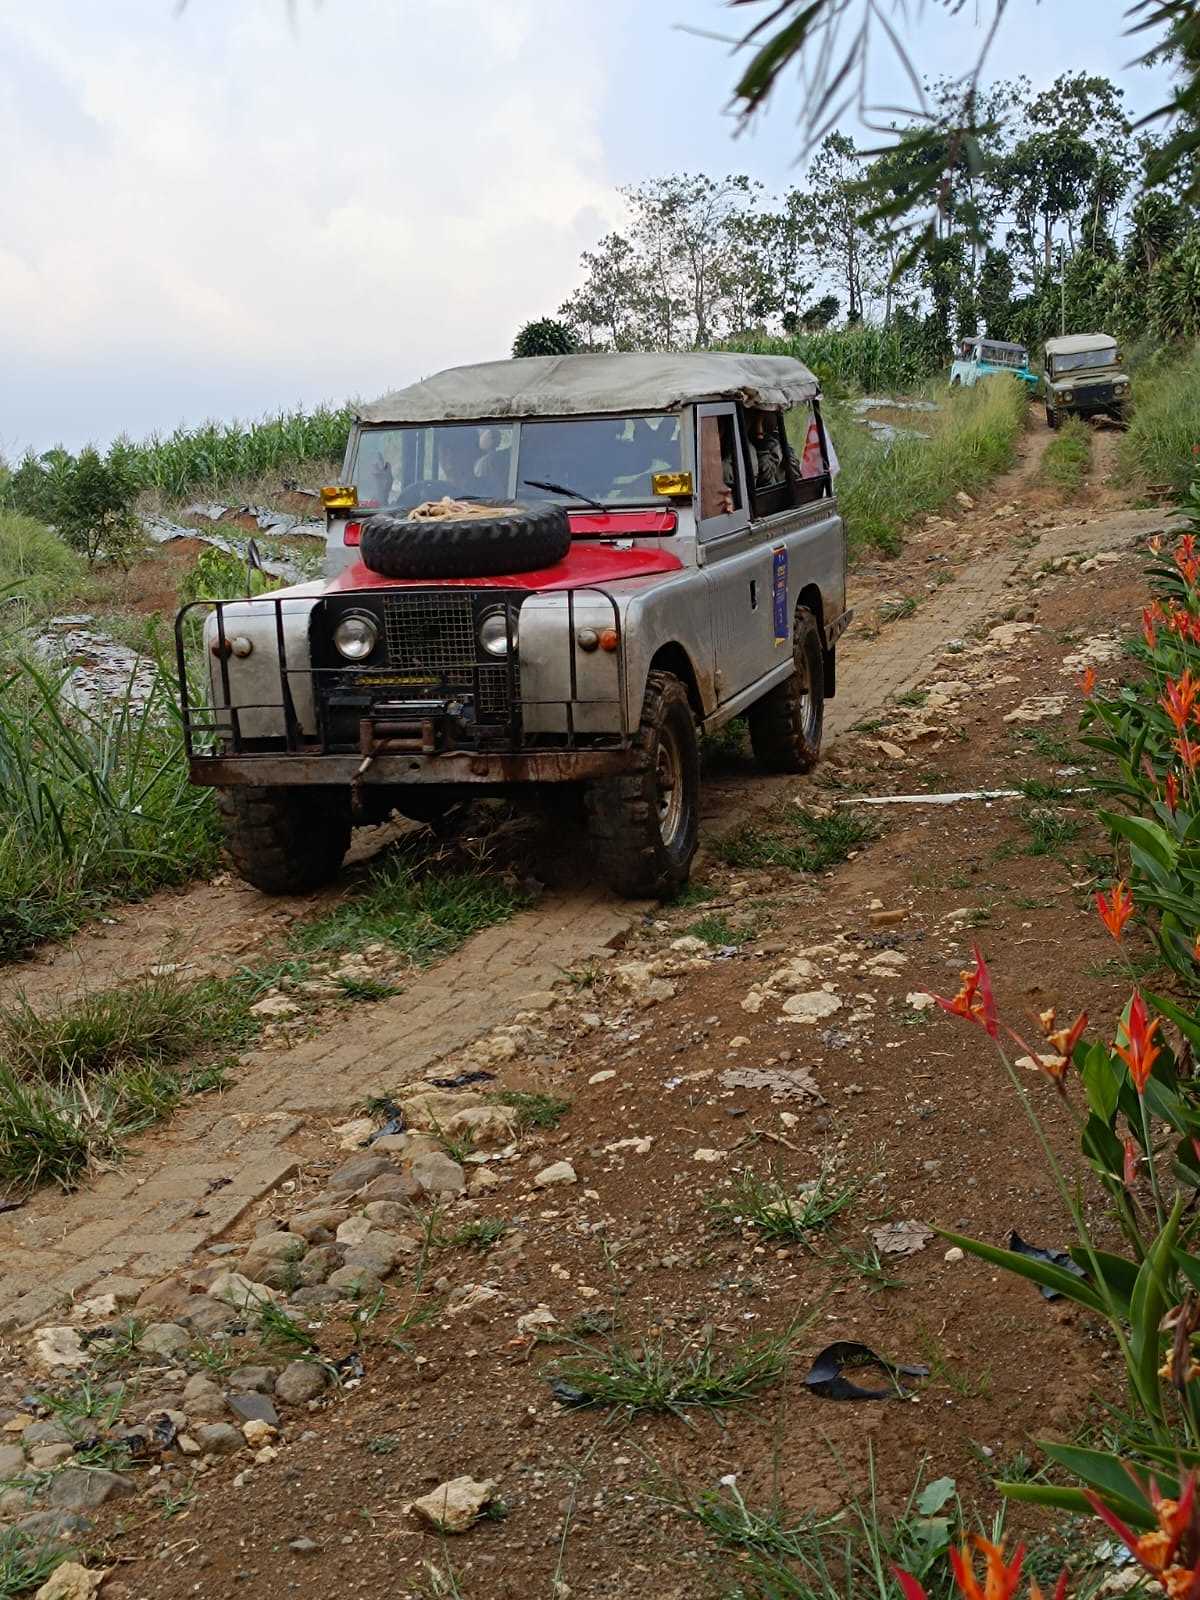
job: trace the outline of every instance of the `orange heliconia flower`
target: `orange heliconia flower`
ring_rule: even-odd
[[[1150,1022],[1148,1009],[1140,993],[1136,991],[1129,1007],[1128,1020],[1119,1025],[1118,1038],[1114,1046],[1116,1052],[1126,1064],[1139,1096],[1143,1095],[1154,1064],[1161,1053],[1161,1048],[1154,1040],[1161,1025],[1160,1018]]]
[[[1133,915],[1136,907],[1125,881],[1121,880],[1111,889],[1111,900],[1101,892],[1096,893],[1095,902],[1099,915],[1113,938],[1119,942],[1125,925]]]
[[[1157,642],[1156,617],[1150,606],[1142,609],[1142,632],[1147,648],[1153,650]]]
[[[1003,1541],[995,1544],[978,1535],[971,1535],[971,1543],[985,1558],[985,1586],[981,1588],[975,1574],[973,1557],[968,1551],[966,1544],[958,1551],[950,1548],[948,1555],[956,1585],[966,1600],[1010,1600],[1018,1588],[1024,1555],[1024,1546],[1018,1546],[1010,1563],[1005,1563]]]
[[[1078,686],[1085,697],[1090,697],[1094,691],[1097,679],[1095,668],[1089,665],[1085,669],[1078,680]]]
[[[1052,1008],[1040,1014],[1039,1020],[1043,1036],[1052,1048],[1054,1055],[1035,1054],[1033,1058],[1037,1064],[1051,1079],[1060,1092],[1064,1092],[1064,1081],[1072,1059],[1074,1050],[1086,1027],[1088,1018],[1086,1013],[1081,1013],[1068,1029],[1056,1029],[1056,1011]]]
[[[1172,812],[1177,811],[1179,796],[1179,784],[1177,775],[1172,772],[1167,774],[1164,783],[1164,796],[1167,804]]]
[[[1200,682],[1192,676],[1191,669],[1187,668],[1177,680],[1167,679],[1165,686],[1165,691],[1159,702],[1179,733],[1183,733],[1190,719],[1200,691]]]
[[[1200,741],[1194,740],[1182,733],[1179,738],[1175,739],[1172,746],[1178,754],[1189,774],[1193,774],[1200,761]]]
[[[1191,1600],[1200,1585],[1200,1564],[1190,1567],[1177,1563],[1181,1545],[1192,1524],[1195,1510],[1196,1475],[1194,1469],[1185,1481],[1178,1501],[1162,1496],[1153,1480],[1145,1492],[1153,1505],[1158,1527],[1140,1535],[1136,1534],[1113,1513],[1093,1491],[1085,1490],[1086,1497],[1096,1512],[1118,1536],[1141,1566],[1162,1584],[1170,1600]]]
[[[978,946],[974,946],[973,952],[975,968],[962,972],[959,992],[951,1000],[936,994],[932,996],[940,1007],[949,1014],[960,1016],[979,1025],[995,1040],[998,1036],[998,1019],[988,970]]]

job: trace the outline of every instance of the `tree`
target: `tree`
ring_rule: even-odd
[[[994,247],[986,249],[980,270],[977,289],[978,311],[985,335],[993,339],[1008,339],[1015,280],[1012,265],[1006,252]]]
[[[580,261],[586,275],[582,286],[562,304],[557,314],[575,331],[581,333],[589,349],[606,346],[614,350],[638,349],[639,310],[643,296],[642,269],[631,242],[622,234],[614,232],[601,239],[595,251],[584,251]]]
[[[855,143],[843,133],[830,133],[816,150],[808,175],[814,190],[804,198],[811,235],[819,252],[836,260],[838,276],[846,292],[848,325],[863,320],[863,270],[872,251],[871,239],[863,223],[862,175]]]
[[[53,525],[65,543],[84,554],[91,566],[102,558],[126,565],[138,542],[139,526],[133,508],[139,487],[121,452],[114,450],[106,462],[91,445],[74,457],[59,447],[39,457],[29,454],[11,475],[8,490],[14,509]]]
[[[517,333],[511,352],[515,358],[535,356],[545,356],[571,354],[578,350],[579,343],[572,329],[564,322],[548,318],[527,322]]]

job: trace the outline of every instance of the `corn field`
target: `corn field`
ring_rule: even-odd
[[[840,331],[829,330],[791,336],[747,335],[731,341],[724,347],[751,354],[794,356],[812,369],[826,388],[854,389],[869,393],[885,390],[912,390],[931,375],[928,351],[920,337],[892,329],[862,326]]]
[[[109,459],[119,459],[129,470],[140,488],[157,490],[170,501],[198,491],[278,473],[312,462],[341,463],[353,414],[351,405],[339,408],[321,406],[309,412],[295,410],[247,424],[211,422],[194,429],[178,428],[167,436],[154,435],[139,444],[122,437],[109,450]]]

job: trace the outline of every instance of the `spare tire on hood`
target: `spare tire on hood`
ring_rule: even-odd
[[[360,555],[370,571],[393,578],[464,578],[503,575],[545,569],[563,560],[570,546],[571,536],[565,508],[555,504],[527,506],[482,501],[469,503],[470,514],[456,516],[450,504],[442,514],[433,506],[399,514],[380,512],[363,521]]]

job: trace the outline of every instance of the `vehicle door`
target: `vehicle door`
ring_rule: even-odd
[[[697,536],[711,620],[716,695],[719,702],[728,701],[761,675],[763,659],[769,648],[771,631],[771,550],[765,534],[751,525],[748,481],[742,430],[736,405],[730,402],[696,406],[696,458],[699,474]]]

